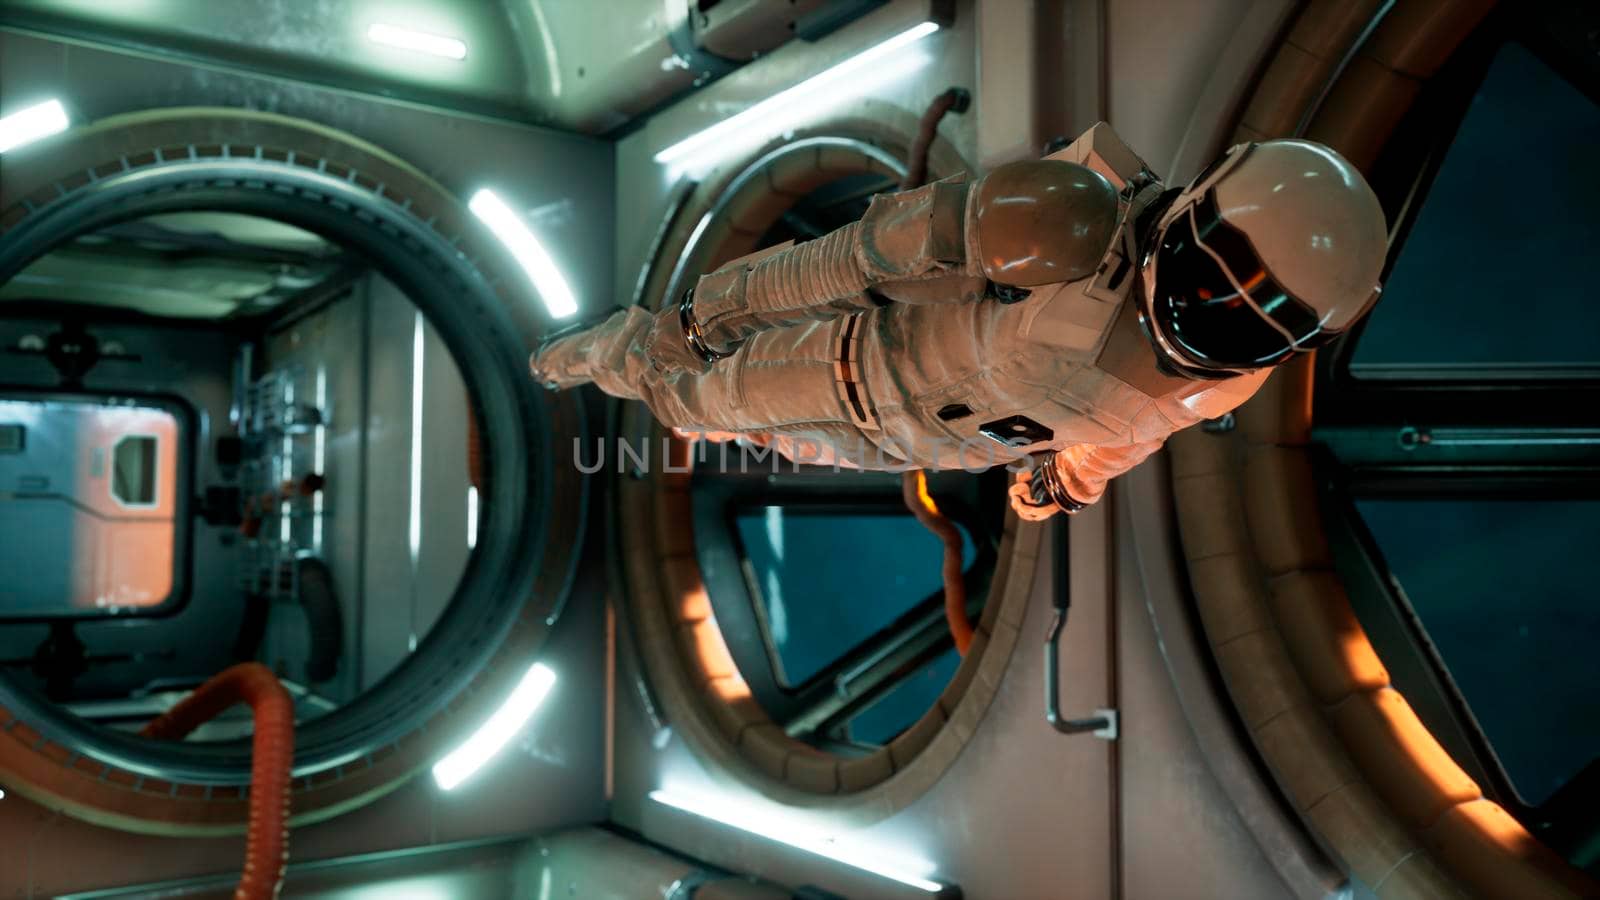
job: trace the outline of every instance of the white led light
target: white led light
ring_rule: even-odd
[[[698,799],[665,790],[653,790],[650,795],[652,800],[705,819],[733,827],[761,837],[830,859],[836,862],[934,894],[942,893],[946,886],[928,878],[935,870],[934,864],[925,860],[895,859],[874,849],[870,850],[811,832],[775,813],[740,805],[724,798]]]
[[[370,26],[367,33],[368,38],[375,43],[406,50],[420,52],[456,60],[464,59],[467,51],[466,43],[458,39],[424,32],[384,23],[377,23]]]
[[[52,100],[0,118],[0,154],[13,149],[67,129],[70,123],[64,108],[58,100]]]
[[[411,432],[410,436],[409,527],[408,533],[410,557],[414,571],[419,562],[422,524],[422,455],[424,372],[424,334],[422,313],[415,312],[413,335]]]
[[[478,534],[479,502],[478,489],[474,486],[469,486],[467,490],[467,519],[466,523],[467,533],[467,545],[470,549],[476,546]]]
[[[542,663],[534,663],[501,707],[466,741],[433,766],[432,772],[438,785],[446,791],[457,787],[497,754],[528,721],[550,692],[556,680],[554,671]]]
[[[504,243],[533,282],[552,317],[564,318],[575,314],[578,309],[576,300],[566,280],[543,246],[524,222],[492,191],[485,189],[477,192],[469,201],[469,208]]]
[[[859,94],[889,75],[900,75],[903,67],[881,64],[892,54],[939,30],[939,24],[930,21],[921,23],[743,111],[658,152],[653,159],[660,164],[672,164],[705,149],[721,149],[738,135],[736,146],[770,133],[783,124],[836,103],[843,97]]]

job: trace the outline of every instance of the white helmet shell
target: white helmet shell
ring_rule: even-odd
[[[1197,377],[1220,377],[1280,363],[1295,353],[1321,346],[1351,326],[1376,300],[1387,249],[1387,231],[1380,203],[1360,173],[1330,148],[1309,141],[1285,140],[1236,146],[1194,180],[1162,214],[1144,268],[1143,311],[1154,346],[1168,363]]]
[[[1306,140],[1276,140],[1258,144],[1241,163],[1216,183],[1216,200],[1223,219],[1247,235],[1265,267],[1284,288],[1322,314],[1325,330],[1338,333],[1349,327],[1373,299],[1387,254],[1387,230],[1380,202],[1359,171],[1331,149]]]

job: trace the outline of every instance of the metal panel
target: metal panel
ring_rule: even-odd
[[[533,64],[545,45],[511,28],[502,3],[397,3],[390,0],[209,0],[205,2],[145,2],[103,3],[92,0],[8,0],[0,20],[55,34],[116,45],[214,67],[257,71],[270,76],[407,99],[528,121],[549,119]],[[378,22],[460,39],[467,44],[467,56],[459,61],[375,44],[366,36],[370,26]]]
[[[421,442],[422,472],[420,507],[425,513],[420,523],[422,553],[417,565],[417,626],[424,634],[444,611],[464,571],[468,556],[467,500],[468,476],[468,397],[465,383],[436,331],[424,321]]]
[[[1185,601],[1176,591],[1179,569],[1161,550],[1176,551],[1162,491],[1167,476],[1158,459],[1125,476],[1119,483],[1117,526],[1120,684],[1124,731],[1121,746],[1122,833],[1125,895],[1133,897],[1324,897],[1338,890],[1342,881],[1274,793],[1269,774],[1259,765],[1233,727],[1232,712],[1205,659],[1193,659],[1196,649],[1183,629],[1197,625],[1178,617]],[[1214,732],[1204,744],[1195,735],[1202,727]]]
[[[369,320],[368,402],[364,426],[367,438],[365,465],[367,483],[362,590],[361,683],[368,687],[401,662],[414,648],[418,637],[418,595],[410,544],[413,377],[412,367],[414,331],[419,313],[409,300],[386,282],[375,279],[368,284]]]
[[[1187,131],[1195,127],[1190,119],[1217,70],[1232,71],[1242,55],[1246,60],[1260,53],[1278,36],[1273,31],[1263,34],[1255,17],[1260,11],[1255,0],[1210,0],[1188,3],[1165,0],[1127,0],[1106,5],[1107,118],[1122,138],[1161,175],[1188,179],[1194,172],[1169,172]],[[1212,118],[1204,124],[1226,129],[1237,112],[1219,104],[1206,114]],[[1250,35],[1254,44],[1234,43],[1236,33]],[[1253,69],[1242,76],[1253,77]]]
[[[258,73],[278,80],[397,98],[434,107],[591,133],[614,131],[681,94],[798,35],[808,39],[873,4],[872,0],[824,3],[819,0],[743,0],[697,16],[712,30],[706,52],[689,24],[690,0],[608,0],[604,7],[556,0],[484,0],[422,3],[387,0],[213,0],[204,3],[102,2],[95,0],[9,0],[0,10],[0,24],[184,61],[207,69]],[[465,45],[465,58],[453,59],[373,43],[367,32],[376,23],[459,40]],[[730,16],[734,6],[754,15]]]
[[[323,900],[371,900],[376,897],[438,898],[579,897],[588,900],[636,900],[644,896],[681,900],[785,900],[791,893],[724,873],[703,869],[646,845],[598,828],[563,831],[540,839],[496,838],[411,850],[391,851],[289,865],[283,888],[285,896],[319,898]],[[60,900],[108,900],[139,897],[188,898],[230,896],[236,879],[222,875],[66,895]]]

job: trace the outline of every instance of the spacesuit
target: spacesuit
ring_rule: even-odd
[[[973,182],[960,177],[874,198],[862,219],[815,240],[771,248],[729,263],[701,279],[679,302],[657,313],[630,307],[593,327],[548,341],[530,360],[534,376],[557,390],[590,381],[611,395],[644,401],[659,420],[678,431],[744,434],[796,460],[871,468],[979,469],[1006,463],[1019,471],[1012,504],[1028,520],[1081,509],[1099,499],[1108,481],[1140,463],[1181,428],[1224,415],[1251,397],[1276,365],[1343,332],[1373,304],[1386,249],[1386,227],[1377,199],[1359,173],[1329,148],[1298,140],[1236,146],[1182,190],[1168,190],[1104,122],[1047,159],[1005,164]]]

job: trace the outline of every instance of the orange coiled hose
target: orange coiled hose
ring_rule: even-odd
[[[481,438],[476,416],[471,407],[471,398],[469,395],[465,401],[467,405],[467,445],[466,452],[469,484],[480,491],[483,491],[483,458]]]
[[[926,182],[929,151],[937,133],[937,128],[943,117],[949,112],[964,113],[970,104],[970,93],[963,88],[951,87],[936,97],[926,109],[919,123],[919,130],[908,155],[907,173],[899,185],[901,191],[922,186]]]
[[[902,475],[903,500],[906,506],[922,524],[942,541],[944,548],[942,567],[942,577],[944,589],[944,607],[948,626],[958,653],[965,656],[975,634],[966,612],[966,593],[963,575],[963,543],[961,535],[954,523],[942,514],[927,489],[925,471],[912,469]]]
[[[293,701],[269,668],[255,661],[232,666],[207,681],[166,713],[148,723],[139,734],[155,739],[178,740],[236,703],[250,704],[254,713],[249,824],[244,869],[234,894],[235,900],[271,900],[279,895],[288,859],[288,827],[294,720]]]

